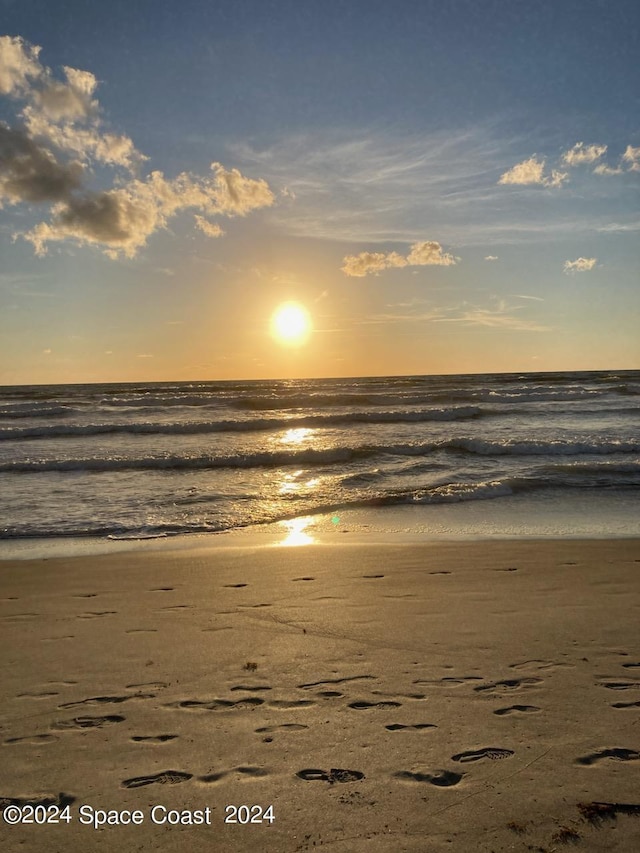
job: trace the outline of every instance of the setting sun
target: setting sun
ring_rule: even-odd
[[[281,305],[277,308],[272,317],[271,324],[272,335],[281,343],[291,345],[300,345],[306,341],[311,330],[311,320],[309,314],[305,308],[297,303],[289,302]]]

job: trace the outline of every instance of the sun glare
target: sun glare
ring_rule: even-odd
[[[290,345],[300,345],[306,341],[311,330],[311,320],[308,312],[303,306],[290,301],[279,306],[272,316],[271,327],[272,334],[279,343]]]

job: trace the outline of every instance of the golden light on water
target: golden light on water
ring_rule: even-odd
[[[288,302],[280,305],[273,314],[271,320],[271,334],[281,344],[292,346],[299,346],[306,342],[310,334],[312,327],[310,315],[304,306],[294,302]]]
[[[286,535],[284,539],[278,543],[279,545],[290,546],[297,546],[313,544],[316,541],[314,537],[305,532],[305,529],[311,525],[314,521],[313,517],[305,517],[287,520],[280,522],[280,526],[286,530]]]
[[[279,440],[281,444],[300,444],[310,437],[313,432],[313,430],[309,428],[291,428],[286,431]]]

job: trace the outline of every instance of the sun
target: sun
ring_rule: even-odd
[[[273,314],[271,320],[271,331],[274,338],[282,344],[295,346],[305,343],[311,331],[312,325],[309,313],[302,305],[294,302],[288,302],[280,305]]]

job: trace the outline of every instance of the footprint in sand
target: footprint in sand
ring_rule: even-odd
[[[611,707],[618,709],[633,708],[640,707],[640,701],[633,701],[629,702],[624,702],[614,703]]]
[[[134,694],[117,696],[106,696],[92,697],[82,700],[62,704],[58,706],[61,709],[68,709],[89,704],[120,704],[133,699],[145,699],[154,698],[156,694],[150,693],[138,693]]]
[[[640,668],[640,662],[631,662],[627,663],[623,663],[622,666],[624,668]]]
[[[178,738],[178,735],[172,734],[162,734],[164,735],[148,736],[132,736],[131,739],[134,742],[162,743],[164,743],[172,740]]]
[[[393,701],[372,702],[360,701],[349,703],[348,707],[357,710],[367,710],[377,708],[381,709],[401,707],[402,703]]]
[[[470,681],[483,681],[482,677],[478,676],[460,676],[458,677],[444,677],[440,679],[418,679],[413,681],[414,684],[425,684],[439,686],[447,686],[445,687],[460,685]]]
[[[592,765],[601,760],[608,758],[621,761],[631,761],[640,760],[640,752],[634,750],[623,748],[602,749],[600,752],[594,753],[578,758],[575,762],[581,765]]]
[[[325,680],[309,683],[302,684],[298,685],[298,688],[303,689],[310,689],[315,687],[319,687],[327,685],[335,685],[358,680],[375,679],[375,677],[367,674],[368,675],[362,675]]]
[[[231,774],[236,773],[243,777],[256,778],[262,778],[269,775],[269,772],[263,768],[251,766],[240,766],[229,770],[225,770],[199,777],[198,781],[204,784],[213,784]]]
[[[341,698],[344,694],[339,691],[331,690],[327,690],[325,691],[319,691],[316,695],[322,698],[326,699],[335,698]]]
[[[571,664],[540,659],[532,659],[526,661],[515,663],[510,665],[510,668],[518,669],[532,669],[543,670],[555,668],[572,668]]]
[[[517,690],[521,688],[528,688],[533,686],[542,682],[542,679],[534,677],[517,679],[510,679],[499,681],[485,685],[478,686],[473,688],[475,692],[482,692],[486,691],[493,692],[500,692],[503,690]]]
[[[18,694],[16,698],[25,698],[42,699],[52,697],[60,694],[57,692],[35,692],[33,693],[26,693]]]
[[[290,732],[303,730],[309,728],[308,725],[292,723],[283,723],[285,724],[273,725],[259,728],[254,731],[259,734],[266,733],[273,733],[279,731],[288,731]]]
[[[498,709],[493,711],[494,715],[502,716],[517,712],[524,713],[533,712],[537,712],[541,710],[539,707],[530,705],[514,705],[507,707]]]
[[[264,704],[264,700],[256,697],[249,697],[236,701],[219,699],[205,700],[184,700],[176,703],[172,703],[166,707],[175,707],[183,709],[192,709],[220,711],[244,709],[253,707]]]
[[[473,762],[484,759],[498,760],[510,757],[515,753],[511,750],[502,748],[489,747],[474,751],[468,751],[452,756],[452,760],[457,762],[464,763]]]
[[[286,710],[313,707],[316,703],[311,700],[273,700],[268,703],[269,707],[280,710]]]
[[[293,581],[313,581],[316,579],[313,577],[309,576],[306,576],[302,577],[298,577],[293,579]]]
[[[82,729],[87,728],[100,728],[104,726],[121,722],[125,720],[125,717],[117,715],[109,715],[97,717],[85,716],[78,717],[68,720],[55,722],[51,727],[55,730]]]
[[[55,735],[47,734],[37,734],[29,736],[8,739],[3,742],[8,745],[20,743],[38,745],[49,742],[57,741],[58,739]]]
[[[170,685],[166,682],[160,681],[152,681],[148,682],[131,684],[126,685],[126,689],[135,689],[146,688],[154,690],[163,689],[168,687]]]
[[[395,778],[407,781],[418,782],[426,782],[438,787],[452,787],[458,784],[462,779],[464,774],[459,774],[451,771],[443,770],[439,770],[434,773],[427,773],[404,771],[400,771],[394,774]]]
[[[636,689],[640,687],[640,682],[622,681],[613,681],[609,682],[600,682],[600,686],[607,688],[607,689],[620,690]]]
[[[272,690],[272,687],[267,685],[255,685],[251,686],[247,685],[238,685],[230,688],[231,692],[236,691],[245,691],[249,692],[258,691],[267,691]]]
[[[339,783],[345,783],[359,781],[365,778],[362,772],[353,770],[332,768],[328,771],[320,769],[304,769],[294,774],[299,778],[305,781],[325,781],[330,784]]]
[[[438,727],[434,724],[422,723],[417,724],[390,724],[385,726],[386,729],[390,731],[401,731],[422,730],[435,728]]]
[[[79,615],[75,618],[82,619],[92,619],[104,617],[110,615],[115,615],[118,613],[115,611],[97,611],[93,612],[89,612]]]
[[[367,579],[381,579],[385,577],[384,574],[366,574],[368,575],[363,575],[362,578]]]
[[[168,784],[173,785],[178,784],[193,778],[192,774],[171,770],[167,770],[154,775],[131,778],[123,781],[122,786],[126,788],[135,788],[153,784]]]
[[[66,794],[62,792],[54,796],[34,797],[0,797],[0,810],[10,805],[21,807],[26,806],[31,806],[36,807],[41,806],[45,807],[56,806],[61,809],[74,803],[77,799],[75,796]]]
[[[246,587],[249,585],[246,583],[237,583],[235,584],[226,584],[225,583],[224,588],[230,588],[237,589]]]

